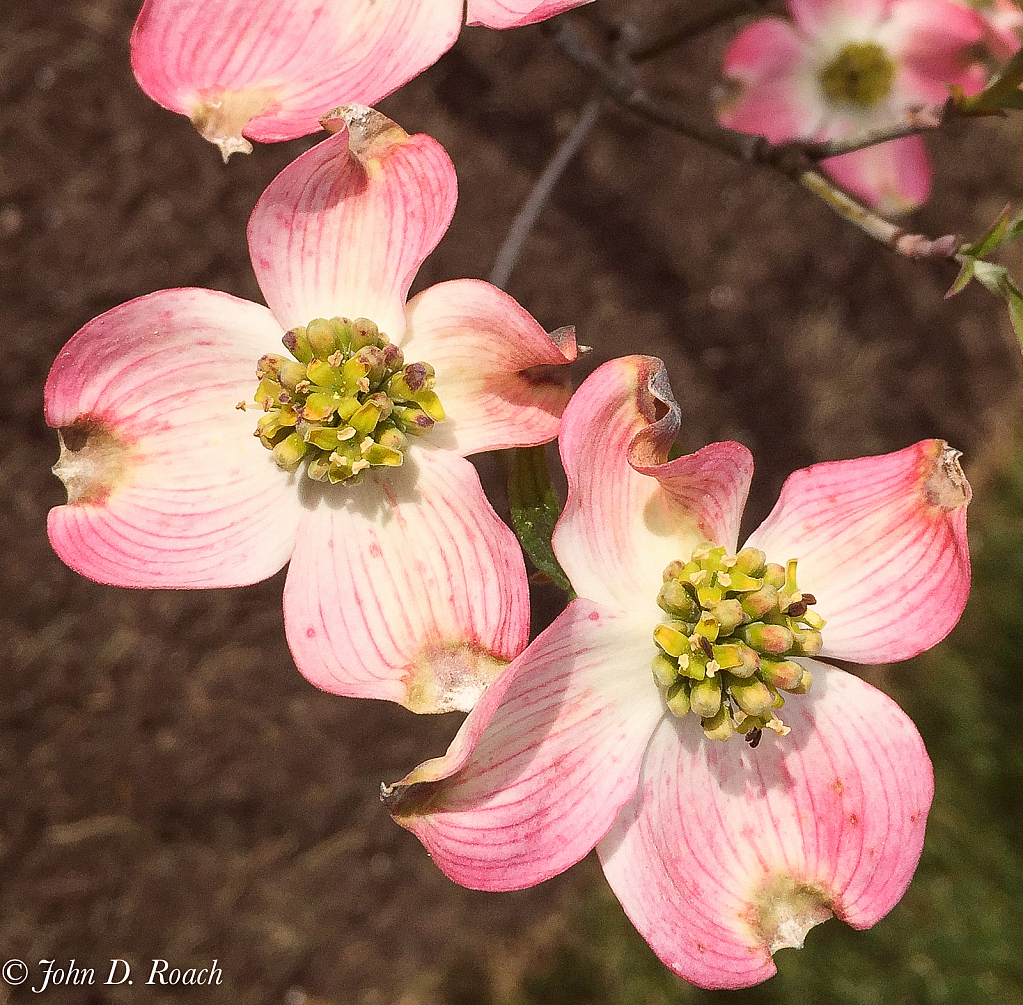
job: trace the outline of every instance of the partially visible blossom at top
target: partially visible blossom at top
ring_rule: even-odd
[[[792,22],[775,17],[758,20],[738,34],[725,55],[723,70],[735,89],[719,108],[719,120],[729,127],[777,142],[799,139],[820,141],[847,138],[905,122],[913,109],[945,102],[951,85],[961,86],[968,94],[978,91],[984,83],[984,70],[973,61],[971,49],[982,39],[983,25],[976,12],[952,0],[788,0]],[[911,136],[825,160],[824,169],[840,184],[884,213],[901,214],[922,204],[930,193],[931,169],[923,138]]]
[[[578,597],[510,666],[469,714],[445,756],[424,763],[382,795],[397,821],[418,835],[445,874],[471,888],[508,891],[539,883],[566,869],[596,847],[608,880],[632,921],[660,958],[680,976],[703,987],[738,989],[772,976],[774,950],[800,945],[809,927],[835,914],[857,929],[872,926],[899,902],[919,859],[933,787],[930,761],[914,725],[892,700],[863,681],[814,657],[881,663],[909,658],[936,643],[957,623],[971,581],[965,521],[970,490],[953,450],[941,441],[927,440],[888,455],[819,464],[791,474],[772,513],[737,551],[740,520],[752,473],[752,457],[739,443],[719,443],[668,461],[681,416],[658,359],[631,357],[606,363],[584,383],[565,410],[559,442],[570,491],[552,546]]]
[[[975,11],[984,26],[983,43],[995,58],[1004,61],[1016,52],[1023,43],[1023,10],[1012,0],[955,0],[962,6]]]
[[[291,163],[268,187],[253,211],[247,232],[253,267],[269,308],[211,290],[173,289],[142,296],[91,321],[60,351],[45,385],[46,419],[61,432],[62,452],[55,470],[68,488],[68,503],[49,512],[48,533],[55,551],[75,570],[99,582],[128,587],[195,588],[238,586],[261,581],[290,561],[284,592],[285,626],[294,659],[312,683],[339,694],[395,700],[419,712],[470,708],[484,687],[528,642],[529,598],[519,542],[491,508],[467,454],[550,441],[569,396],[566,362],[576,355],[570,328],[551,336],[507,294],[476,279],[439,283],[405,303],[411,281],[449,225],[457,197],[454,170],[441,145],[426,135],[411,136],[369,108],[351,107],[324,123],[334,134]]]
[[[131,66],[142,89],[162,106],[188,116],[202,135],[220,148],[225,160],[234,152],[251,152],[250,140],[275,143],[317,131],[319,118],[333,107],[351,103],[373,105],[434,63],[456,42],[464,16],[468,24],[510,29],[545,19],[591,0],[356,0],[354,0],[145,0],[131,36]]]

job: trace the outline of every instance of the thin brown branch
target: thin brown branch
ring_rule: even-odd
[[[834,212],[897,253],[910,258],[954,259],[960,242],[954,235],[947,235],[934,239],[905,231],[839,189],[815,168],[815,160],[823,156],[833,156],[832,147],[820,144],[772,144],[764,138],[740,133],[660,104],[649,97],[631,74],[626,75],[591,50],[567,22],[560,19],[546,24],[545,30],[552,41],[567,57],[596,81],[619,104],[647,120],[718,150],[736,161],[768,167],[796,182],[826,203]],[[921,130],[928,127],[923,122],[900,128]],[[872,143],[864,142],[849,149],[859,149]]]

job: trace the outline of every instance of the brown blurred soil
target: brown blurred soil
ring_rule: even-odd
[[[258,150],[225,166],[184,120],[146,100],[129,73],[128,35],[138,5],[132,0],[7,0],[0,26],[0,295],[3,319],[0,460],[4,663],[0,694],[0,958],[74,960],[102,971],[117,956],[137,967],[134,987],[47,990],[50,1005],[176,1001],[256,1003],[481,1003],[508,1001],[521,974],[553,951],[565,908],[601,879],[593,860],[535,890],[496,896],[462,890],[443,878],[414,838],[394,825],[377,801],[377,786],[445,747],[458,718],[422,719],[384,703],[350,701],[319,693],[295,671],[283,638],[280,576],[247,590],[170,593],[116,590],[84,581],[58,562],[45,539],[46,511],[64,498],[51,473],[57,441],[42,419],[41,388],[51,360],[78,326],[118,303],[166,286],[206,286],[259,300],[243,237],[246,219],[263,186],[313,139]],[[816,460],[896,449],[927,435],[958,445],[981,482],[1017,423],[1020,362],[998,304],[977,290],[946,302],[947,268],[895,259],[790,184],[609,109],[564,177],[523,254],[509,290],[550,329],[572,323],[594,351],[577,376],[612,356],[641,351],[665,357],[684,413],[683,446],[736,437],[754,450],[759,464],[750,517],[762,517],[788,471]],[[588,84],[533,28],[501,33],[469,29],[443,61],[382,105],[408,131],[428,131],[446,145],[460,173],[461,198],[454,224],[416,283],[486,274],[515,210],[589,95]],[[977,234],[1021,188],[1023,139],[1013,120],[958,125],[932,142],[938,177],[933,201],[911,221],[924,232]],[[729,33],[726,28],[645,68],[652,90],[705,99]],[[183,967],[218,959],[226,980],[217,990],[142,987],[141,970],[156,956]],[[597,1],[653,34],[695,7],[691,0]],[[541,590],[537,623],[553,616],[556,595]],[[499,464],[485,457],[480,466],[499,499]],[[41,1000],[23,986],[12,1001]]]

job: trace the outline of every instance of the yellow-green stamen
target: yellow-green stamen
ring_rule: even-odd
[[[824,94],[833,102],[850,104],[865,108],[873,107],[885,99],[890,94],[896,71],[895,64],[883,47],[873,42],[850,42],[842,48],[838,54],[819,70],[819,81]]]
[[[700,716],[705,734],[711,739],[727,739],[737,731],[756,747],[765,728],[784,736],[789,730],[775,714],[785,704],[781,691],[799,695],[809,690],[812,674],[791,657],[816,655],[822,647],[823,619],[811,608],[816,598],[798,590],[795,559],[783,566],[766,562],[764,552],[749,547],[730,557],[725,548],[706,543],[697,545],[689,562],[672,561],[665,570],[657,602],[668,617],[652,632],[658,651],[653,660],[652,672],[670,711],[681,718],[690,712]]]
[[[291,472],[307,459],[306,474],[316,481],[356,483],[371,466],[401,466],[408,435],[423,435],[446,416],[434,389],[434,368],[423,362],[405,364],[402,353],[370,320],[317,319],[286,333],[282,341],[294,359],[270,353],[258,360],[255,401],[266,412],[257,423],[255,434],[272,453],[278,466]]]

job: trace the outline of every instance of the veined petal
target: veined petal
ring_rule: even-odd
[[[446,231],[455,207],[457,184],[452,163],[439,143],[423,133],[411,137],[379,112],[351,105],[324,122],[335,134],[296,159],[273,180],[257,203],[247,228],[253,266],[267,303],[285,329],[305,324],[317,317],[367,317],[394,341],[400,341],[405,331],[405,298],[415,273]]]
[[[736,443],[714,443],[696,453],[664,462],[679,428],[679,410],[668,383],[663,363],[653,357],[633,356],[613,360],[598,368],[576,392],[563,416],[560,438],[561,455],[568,480],[568,501],[553,535],[553,549],[578,594],[615,608],[648,612],[657,621],[661,615],[655,603],[664,568],[674,558],[688,558],[696,544],[708,539],[733,550],[752,472],[752,457],[744,447]]]
[[[367,471],[363,482],[348,489],[329,486],[316,500],[310,497],[284,592],[286,633],[298,668],[318,687],[337,694],[395,700],[418,712],[469,710],[487,685],[528,642],[529,602],[524,562],[515,536],[495,515],[469,462],[449,451],[415,448],[407,453],[402,468]]]
[[[924,140],[919,136],[911,136],[880,144],[822,161],[823,167],[832,178],[854,195],[862,199],[885,215],[901,215],[923,204],[930,194],[932,172]]]
[[[771,953],[783,947],[800,946],[808,928],[834,914],[856,928],[871,927],[894,907],[908,886],[920,855],[933,788],[931,766],[919,734],[908,717],[889,698],[852,675],[812,662],[813,690],[788,702],[783,713],[792,733],[782,738],[767,732],[756,750],[734,738],[726,743],[706,741],[696,720],[665,718],[646,752],[639,789],[597,848],[608,880],[633,923],[665,964],[688,981],[705,988],[739,988],[759,983],[776,972]]]
[[[748,541],[778,562],[796,558],[798,586],[816,597],[815,609],[826,621],[822,655],[868,663],[903,660],[934,646],[955,626],[965,606],[970,584],[970,565],[966,534],[966,509],[972,493],[957,460],[959,454],[941,440],[926,440],[889,455],[823,463],[794,472],[785,482],[776,507]]]
[[[447,444],[461,454],[539,444],[556,437],[560,418],[571,395],[570,378],[566,365],[576,358],[575,329],[562,329],[550,336],[511,296],[485,282],[467,279],[437,284],[414,298],[408,305],[409,335],[402,347],[408,360],[425,360],[436,368],[436,390],[447,416],[443,428]]]
[[[472,25],[482,25],[500,29],[517,27],[537,22],[592,1],[590,0],[545,0],[541,3],[536,0],[467,0],[467,24]]]
[[[251,401],[256,387],[255,364],[261,355],[280,347],[281,330],[267,308],[208,290],[180,289],[155,293],[119,306],[90,322],[75,335],[56,358],[45,387],[46,422],[62,431],[65,447],[55,470],[68,486],[70,503],[50,510],[47,527],[53,548],[70,567],[96,581],[120,586],[177,588],[238,586],[260,581],[283,567],[292,552],[300,509],[292,476],[280,471],[254,434],[257,412],[237,410],[238,402]]]
[[[578,599],[499,677],[464,723],[446,755],[422,764],[399,783],[384,789],[384,800],[397,821],[419,837],[442,870],[455,881],[475,889],[508,890],[531,886],[561,872],[582,858],[605,832],[636,789],[644,748],[665,709],[649,669],[653,650],[647,623]]]
[[[132,67],[143,91],[163,106],[189,116],[206,138],[218,143],[227,154],[246,147],[241,137],[267,142],[289,139],[319,130],[318,119],[331,108],[346,103],[374,104],[436,61],[454,43],[460,29],[461,5],[457,0],[222,0],[210,4],[191,0],[146,0],[131,35]],[[232,149],[222,144],[234,140]]]

